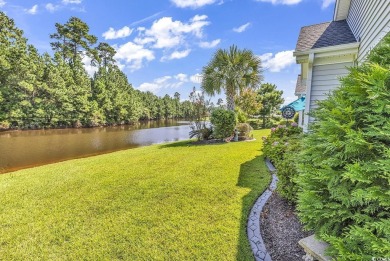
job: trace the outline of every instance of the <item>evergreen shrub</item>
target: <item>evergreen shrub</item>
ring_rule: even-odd
[[[249,119],[248,122],[252,128],[257,130],[262,128],[262,122],[258,119]]]
[[[237,116],[237,121],[240,123],[246,123],[248,119],[247,118],[246,113],[245,115],[244,111],[239,108],[236,108],[235,112]]]
[[[239,132],[238,137],[239,140],[246,140],[250,139],[253,135],[252,133],[253,129],[248,123],[239,123],[236,127],[237,131]]]
[[[376,63],[368,62],[357,68],[350,68],[350,74],[341,80],[341,87],[333,92],[326,100],[318,103],[318,107],[312,115],[316,120],[310,127],[310,134],[305,137],[302,144],[303,151],[298,164],[299,174],[296,180],[300,187],[298,195],[298,204],[299,216],[308,229],[313,229],[318,237],[330,243],[329,254],[337,260],[372,260],[373,257],[390,258],[390,83],[389,44],[387,44],[388,52],[382,52],[382,58],[374,52],[368,57],[374,57]],[[382,45],[380,51],[387,47]],[[386,43],[390,42],[387,36]]]
[[[296,194],[299,186],[293,181],[297,175],[296,162],[297,153],[300,151],[300,141],[302,137],[302,129],[298,127],[296,123],[292,123],[288,125],[280,125],[277,127],[271,129],[271,134],[267,137],[263,137],[264,142],[263,149],[264,155],[269,158],[277,169],[277,175],[279,180],[277,190],[282,197],[292,202],[296,202]]]
[[[222,139],[231,136],[234,132],[235,127],[237,122],[235,113],[232,111],[218,108],[213,111],[210,118],[210,122],[212,123],[214,129],[213,134],[214,137],[218,139]]]

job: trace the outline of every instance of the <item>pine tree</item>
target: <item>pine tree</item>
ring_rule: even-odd
[[[63,60],[68,61],[70,65],[75,65],[79,57],[85,53],[89,56],[95,58],[96,54],[91,46],[96,43],[97,37],[89,34],[89,26],[84,22],[80,19],[76,17],[71,17],[64,25],[57,23],[55,25],[57,32],[49,36],[53,39],[58,40],[51,43],[53,50],[61,53]]]
[[[34,90],[34,86],[29,83],[29,78],[33,78],[29,66],[31,63],[28,51],[27,39],[23,35],[23,31],[16,27],[13,20],[9,18],[2,12],[0,12],[0,23],[2,26],[0,33],[0,63],[1,67],[0,74],[0,100],[2,101],[0,104],[0,128],[17,127],[24,127],[24,122],[28,117],[28,113],[31,112],[31,105],[29,97]]]
[[[282,97],[283,93],[283,91],[278,91],[276,85],[268,83],[263,83],[257,92],[257,97],[258,101],[261,105],[261,110],[260,108],[259,113],[261,117],[263,122],[262,124],[262,128],[266,128],[267,123],[272,115],[284,101]]]

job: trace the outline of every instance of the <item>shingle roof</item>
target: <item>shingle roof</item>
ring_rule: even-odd
[[[303,27],[301,28],[298,40],[296,47],[296,51],[304,51],[317,48],[333,46],[352,43],[357,42],[355,37],[345,19],[339,21],[335,21],[329,22],[308,26]]]
[[[301,75],[298,75],[297,82],[296,81],[295,95],[301,94],[305,94],[306,92],[306,85],[303,81],[302,83]]]

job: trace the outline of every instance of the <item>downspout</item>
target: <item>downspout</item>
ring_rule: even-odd
[[[308,126],[310,118],[308,114],[310,112],[311,94],[312,77],[313,65],[314,57],[314,53],[310,53],[309,55],[308,64],[308,76],[306,82],[306,98],[304,121],[303,128],[304,132],[307,132],[308,130]]]

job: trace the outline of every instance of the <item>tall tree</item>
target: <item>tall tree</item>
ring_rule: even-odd
[[[261,61],[252,51],[245,49],[241,50],[236,47],[238,46],[233,45],[228,50],[218,49],[211,60],[202,70],[203,76],[201,87],[207,94],[211,95],[220,94],[224,90],[226,95],[227,107],[230,110],[234,110],[235,106],[234,99],[238,95],[246,88],[257,89],[262,78]]]
[[[262,118],[263,123],[262,124],[265,129],[267,120],[270,118],[272,113],[273,113],[283,104],[284,100],[282,97],[283,93],[283,91],[278,91],[276,86],[277,85],[268,83],[263,83],[257,93],[258,102],[262,105],[262,107],[259,112]]]
[[[181,110],[180,97],[180,93],[176,92],[174,94],[175,113],[174,117],[176,118],[180,118],[181,116]]]
[[[99,44],[96,48],[96,57],[93,57],[96,59],[97,57],[97,62],[99,65],[99,67],[103,67],[103,68],[107,69],[108,66],[111,65],[115,64],[115,60],[114,57],[116,53],[115,49],[108,44],[106,43],[99,43]]]
[[[23,35],[23,31],[17,28],[13,20],[9,18],[2,12],[0,12],[0,23],[1,27],[0,32],[0,111],[0,128],[7,128],[11,125],[18,126],[18,127],[22,126],[23,122],[27,117],[26,112],[29,105],[28,96],[33,88],[30,84],[26,82],[26,75],[31,75],[29,66],[30,62],[28,51],[27,39]]]
[[[76,17],[71,17],[65,24],[61,24],[57,23],[55,25],[57,32],[49,36],[53,39],[58,40],[50,44],[54,50],[61,53],[64,60],[69,62],[73,66],[77,60],[85,51],[88,56],[92,57],[95,55],[92,47],[91,46],[96,43],[98,37],[89,34],[89,26],[84,22],[80,19]]]

